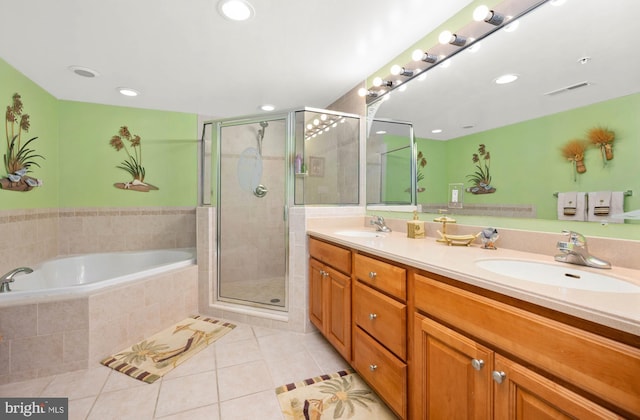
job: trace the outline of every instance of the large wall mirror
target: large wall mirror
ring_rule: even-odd
[[[468,48],[439,63],[406,83],[406,91],[395,90],[369,106],[377,108],[375,119],[406,121],[412,123],[418,153],[422,152],[427,162],[416,194],[418,203],[427,208],[448,207],[451,184],[462,183],[465,190],[463,208],[509,208],[530,218],[556,220],[558,215],[557,192],[625,191],[624,211],[640,209],[640,57],[633,49],[632,29],[640,12],[640,0],[567,0],[545,3],[520,18],[517,30],[508,32],[500,28],[473,48]],[[613,159],[608,160],[598,147],[589,143],[589,131],[599,127],[614,134]],[[587,172],[576,171],[576,164],[564,155],[564,150],[573,139],[586,143],[583,163]],[[507,84],[495,84],[497,77],[514,73],[518,80]],[[491,178],[480,189],[477,180],[487,171]],[[396,185],[396,190],[406,189],[406,178]],[[516,214],[497,214],[512,217]]]

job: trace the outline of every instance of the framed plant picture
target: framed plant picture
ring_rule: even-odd
[[[309,175],[317,177],[323,177],[325,169],[325,158],[321,157],[309,157]]]

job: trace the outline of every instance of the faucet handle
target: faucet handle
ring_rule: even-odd
[[[568,230],[563,230],[562,233],[564,235],[569,236],[569,241],[572,243],[580,245],[586,245],[586,238],[581,234],[577,232]]]

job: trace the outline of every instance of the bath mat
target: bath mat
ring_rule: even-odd
[[[390,410],[354,371],[351,369],[308,379],[276,388],[276,394],[285,420],[319,420],[326,419],[381,420],[398,418]]]
[[[233,329],[236,325],[196,315],[184,320],[116,354],[103,359],[100,363],[117,371],[147,383],[152,383],[195,354]]]

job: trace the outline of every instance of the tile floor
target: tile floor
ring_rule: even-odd
[[[146,384],[98,364],[89,369],[17,383],[0,385],[0,397],[69,397],[69,419],[114,420],[135,419],[244,420],[279,420],[283,419],[274,391],[277,386],[344,369],[349,366],[319,333],[301,334],[239,324],[235,329],[154,383]]]

